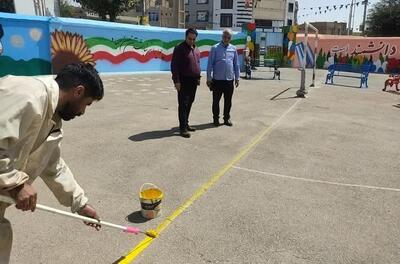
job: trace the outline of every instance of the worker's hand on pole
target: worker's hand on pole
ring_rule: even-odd
[[[78,213],[79,214],[83,216],[85,216],[96,219],[100,221],[99,215],[98,217],[96,210],[91,206],[92,205],[87,204],[79,210]],[[94,228],[98,231],[100,230],[101,226],[102,225],[98,224],[84,222],[85,224]]]
[[[34,187],[27,183],[25,183],[9,191],[10,196],[15,200],[16,204],[16,208],[21,209],[19,210],[26,211],[31,210],[32,212],[34,211],[36,207],[37,197],[37,193]]]

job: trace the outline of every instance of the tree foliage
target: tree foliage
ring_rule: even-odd
[[[369,13],[367,23],[367,34],[370,36],[400,36],[400,0],[381,0],[373,6]]]
[[[73,7],[67,4],[66,0],[60,0],[60,16],[63,17],[73,17]]]
[[[1,0],[0,3],[0,12],[13,13],[15,13],[15,9],[14,4],[12,0]]]
[[[99,17],[103,20],[107,20],[107,14],[110,21],[116,21],[117,16],[124,12],[132,9],[138,4],[138,0],[80,0],[81,4],[83,8],[90,10],[99,14]]]

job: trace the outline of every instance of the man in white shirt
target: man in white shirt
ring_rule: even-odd
[[[57,76],[55,80],[51,77],[28,77],[6,76],[0,79],[0,194],[11,196],[16,202],[16,207],[24,211],[35,211],[37,195],[32,183],[39,175],[63,206],[71,207],[71,212],[76,212],[82,215],[98,219],[95,209],[87,204],[88,200],[83,190],[75,180],[73,175],[64,161],[60,156],[60,143],[62,139],[61,120],[70,120],[85,113],[85,108],[95,101],[101,100],[104,95],[103,85],[98,73],[92,66],[83,64],[72,64],[65,67]],[[7,204],[0,202],[0,264],[9,263],[9,259],[12,245],[12,232],[10,222],[4,217]],[[88,224],[99,230],[99,225]]]
[[[220,112],[219,103],[223,94],[224,96],[224,124],[228,126],[232,126],[232,123],[230,119],[230,112],[232,104],[232,98],[234,90],[234,84],[237,88],[239,85],[240,69],[237,49],[234,45],[230,44],[234,33],[229,29],[224,29],[222,36],[222,41],[212,47],[209,55],[207,69],[207,84],[213,92],[213,102],[212,106],[213,118],[213,122],[215,126],[219,126],[219,116]]]

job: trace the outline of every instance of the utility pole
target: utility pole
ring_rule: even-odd
[[[283,10],[284,14],[283,13],[284,20],[284,24],[282,25],[287,26],[287,21],[288,9],[288,5],[287,0],[282,1],[284,2],[284,6]]]
[[[348,29],[348,34],[349,36],[352,31],[352,24],[353,12],[354,0],[351,1],[350,10],[349,18]]]
[[[140,20],[141,24],[140,22],[141,25],[145,25],[146,21],[145,22],[146,10],[146,0],[141,0],[141,20],[140,18],[141,22]]]
[[[368,0],[364,0],[364,10],[363,21],[363,25],[362,34],[365,35],[366,27],[366,20],[367,12]]]
[[[356,9],[356,3],[354,3],[353,7],[353,11],[352,14],[353,12],[352,23],[352,31],[354,32],[355,25],[355,21]]]

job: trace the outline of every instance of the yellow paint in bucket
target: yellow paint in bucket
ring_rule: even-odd
[[[155,218],[160,215],[161,207],[161,203],[163,196],[163,192],[155,185],[151,183],[144,183],[140,189],[140,193],[139,195],[141,206],[141,214],[144,218],[148,219],[152,219]]]

